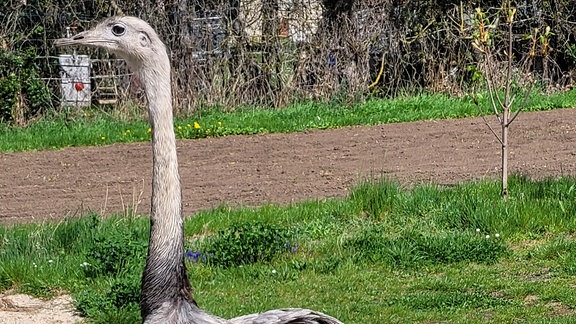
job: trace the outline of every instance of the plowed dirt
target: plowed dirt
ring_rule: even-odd
[[[309,199],[345,196],[362,178],[383,176],[398,180],[407,185],[422,182],[452,184],[473,179],[498,178],[500,170],[500,144],[481,118],[427,121],[311,131],[291,134],[267,134],[251,136],[233,136],[195,140],[181,140],[177,142],[183,191],[184,211],[186,215],[223,204],[253,206],[269,203],[285,204]],[[141,215],[149,212],[152,161],[150,143],[134,143],[95,147],[70,147],[62,150],[0,154],[3,172],[0,176],[0,224],[8,224],[57,220],[91,211],[106,215],[134,210]],[[536,177],[576,175],[576,109],[560,109],[551,111],[521,114],[510,128],[510,171]],[[490,116],[494,129],[498,131],[498,123]]]

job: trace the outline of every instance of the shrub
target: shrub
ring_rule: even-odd
[[[121,231],[116,233],[99,233],[95,238],[93,244],[86,254],[86,263],[84,265],[85,276],[90,277],[95,277],[101,275],[117,275],[124,272],[128,272],[139,265],[145,260],[147,243],[143,239],[139,238],[133,233],[124,233]]]
[[[45,83],[38,78],[38,68],[34,61],[36,56],[33,50],[16,53],[3,50],[0,46],[0,121],[9,121],[22,122],[26,118],[34,115],[46,107],[51,103],[51,92]]]
[[[90,289],[86,290],[74,295],[75,305],[77,310],[81,315],[89,317],[98,322],[120,322],[125,323],[132,322],[136,323],[141,321],[139,315],[140,277],[132,275],[114,279],[109,288],[102,291],[98,291]],[[123,320],[117,320],[120,315]]]
[[[287,229],[257,222],[247,222],[245,223],[234,224],[227,229],[219,232],[208,244],[205,250],[205,254],[207,257],[207,262],[213,265],[224,267],[228,267],[261,262],[269,262],[278,254],[289,251],[291,247],[290,241],[291,235]]]

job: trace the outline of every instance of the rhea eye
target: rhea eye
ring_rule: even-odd
[[[116,36],[122,36],[125,32],[126,30],[124,26],[120,25],[117,24],[112,27],[112,33]]]

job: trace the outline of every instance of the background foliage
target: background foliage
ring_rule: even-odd
[[[367,95],[390,96],[417,91],[440,92],[459,95],[467,93],[477,79],[482,68],[482,58],[471,43],[480,26],[476,8],[482,8],[489,24],[485,25],[498,49],[504,32],[497,17],[501,5],[500,1],[402,1],[395,0],[339,1],[291,0],[212,0],[114,1],[8,0],[0,3],[0,66],[4,67],[0,73],[0,119],[24,122],[42,109],[58,107],[58,71],[54,56],[59,53],[52,45],[53,39],[64,36],[66,26],[76,26],[78,31],[91,27],[98,20],[114,14],[136,15],[148,21],[156,28],[171,50],[174,75],[173,81],[176,105],[181,112],[189,112],[205,105],[218,105],[231,109],[247,105],[280,107],[297,100],[306,99],[323,100],[337,98],[345,101],[356,100]],[[567,0],[523,0],[512,3],[517,9],[514,31],[515,65],[518,74],[523,75],[534,67],[526,65],[528,55],[533,55],[538,79],[545,89],[563,89],[571,84],[576,61],[576,8]],[[120,83],[120,97],[125,99],[139,93],[133,79]],[[116,73],[126,67],[94,66],[94,75]],[[92,57],[107,57],[103,53],[91,52]],[[495,54],[503,62],[504,52]],[[52,93],[52,101],[48,99],[48,88]]]

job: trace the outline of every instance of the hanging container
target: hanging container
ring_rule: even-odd
[[[59,63],[61,67],[61,80],[62,106],[83,107],[88,107],[91,103],[90,61],[90,57],[87,55],[58,55]]]

